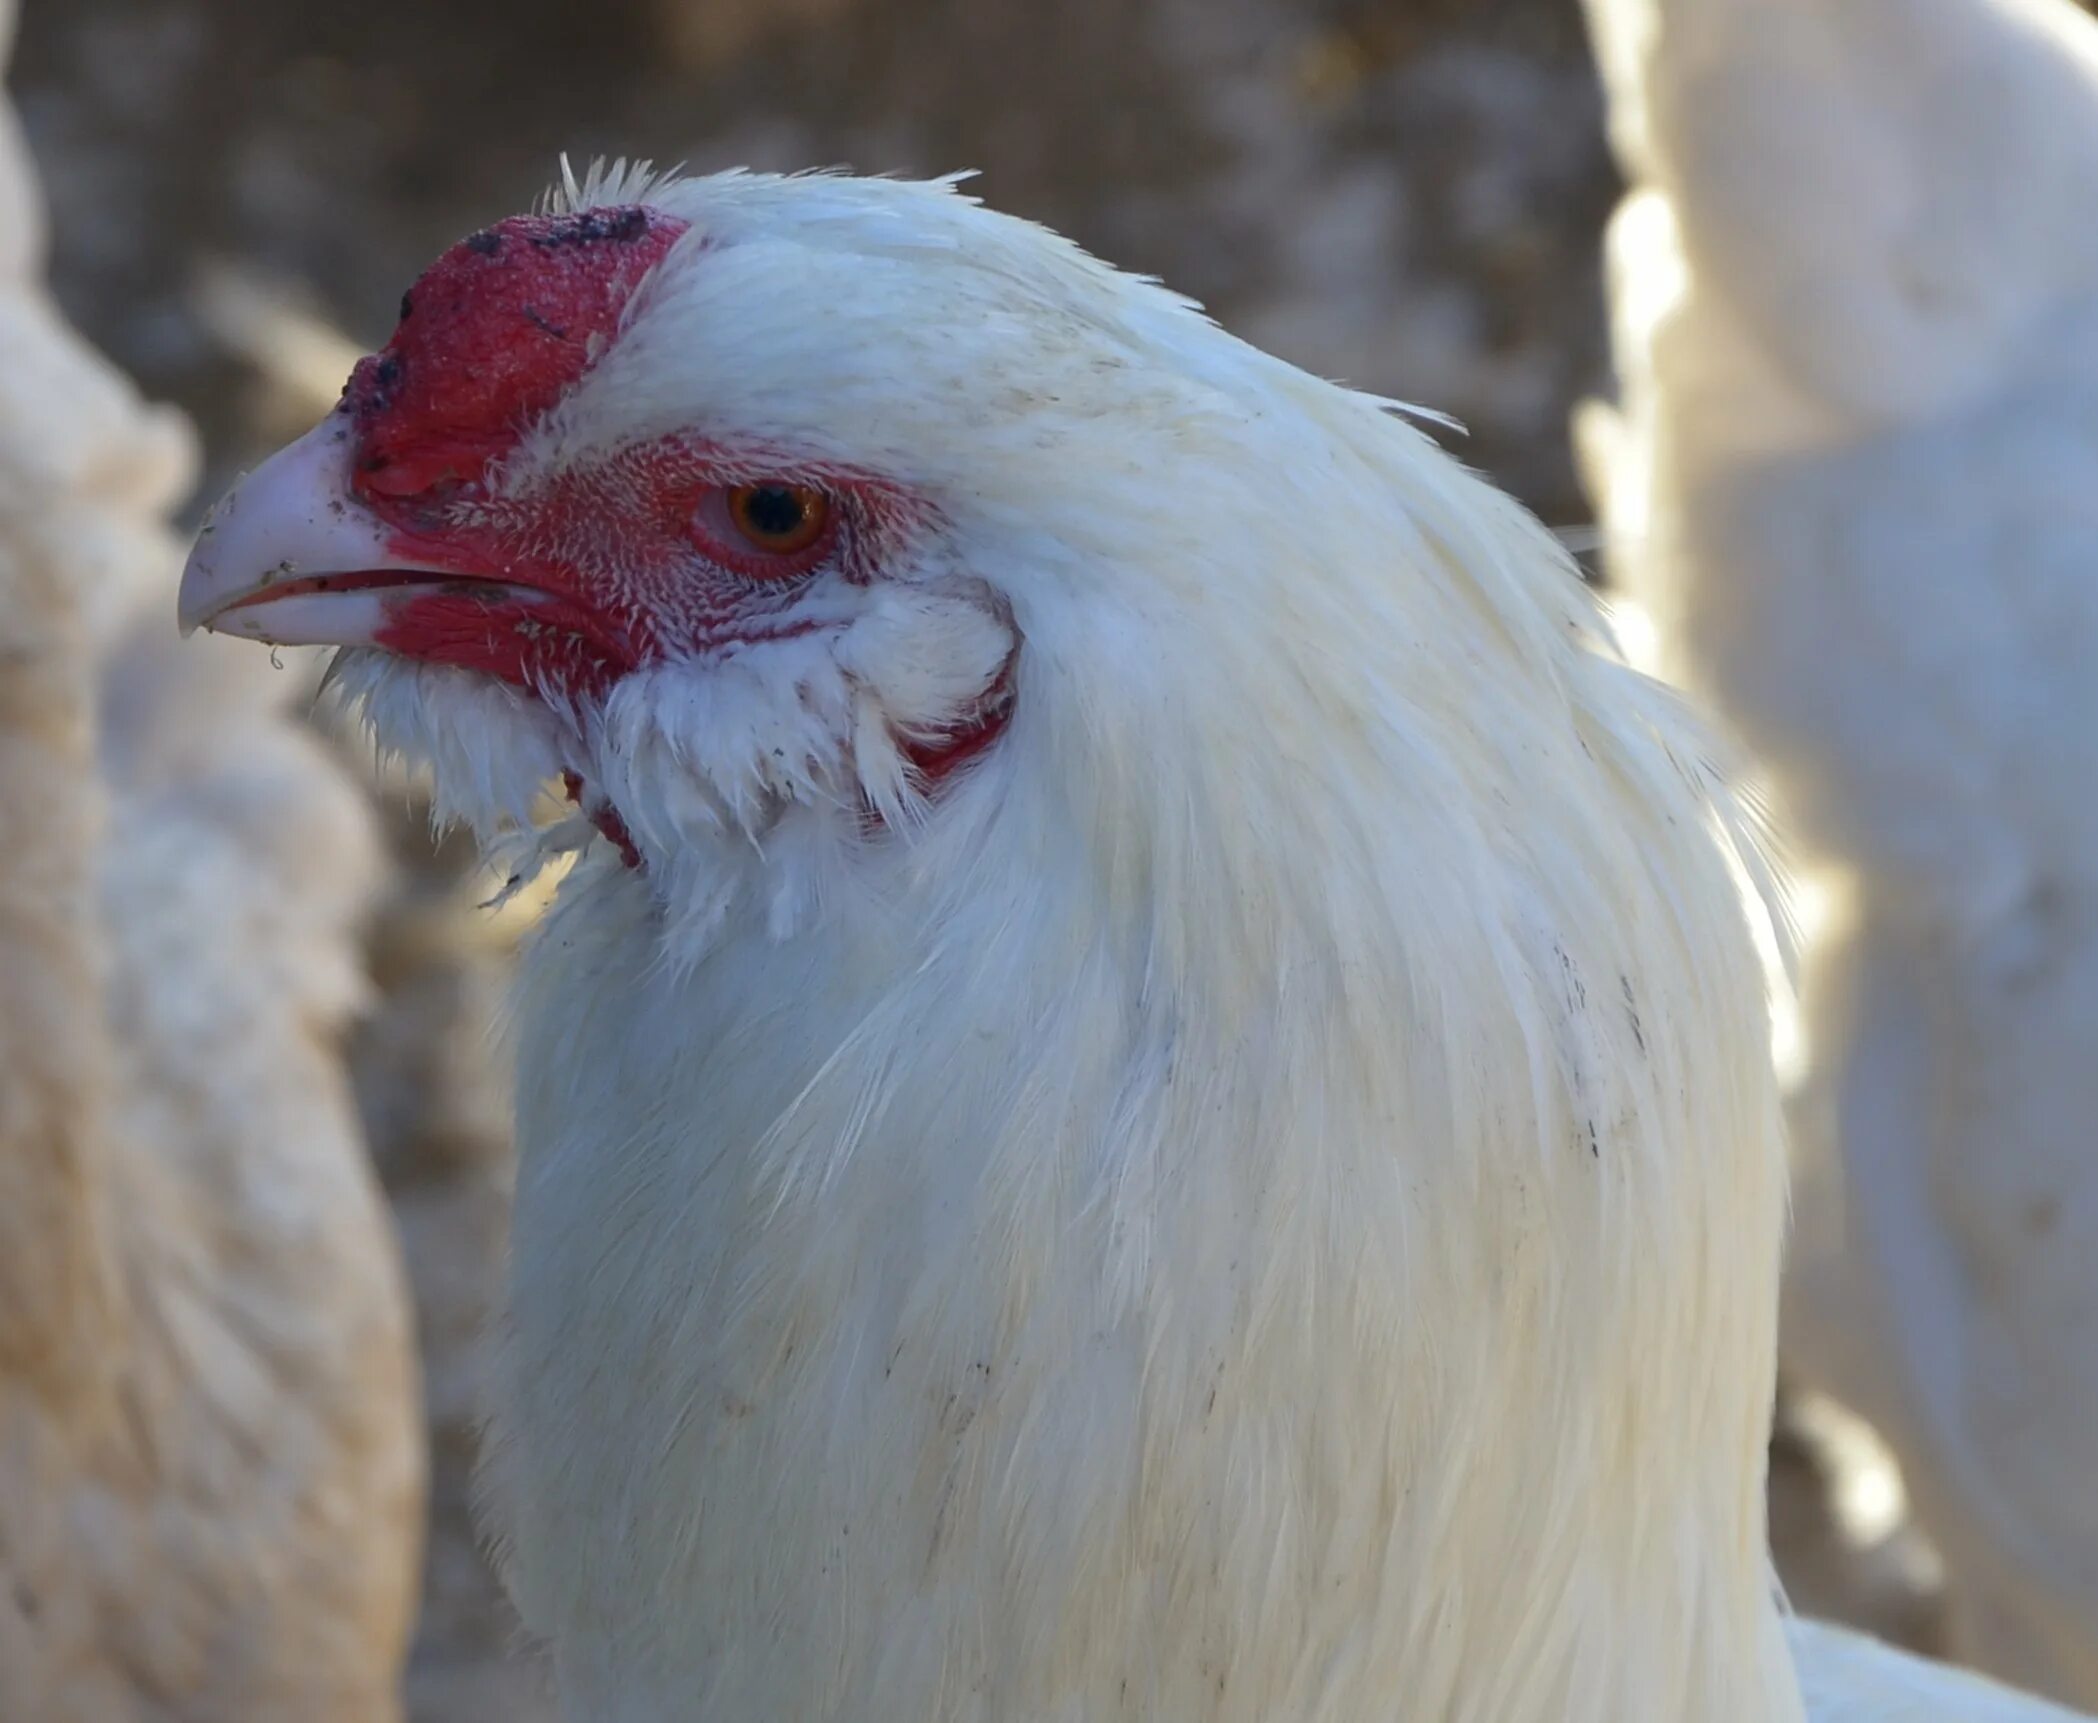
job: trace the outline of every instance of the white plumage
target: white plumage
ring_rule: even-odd
[[[2098,805],[2089,793],[2098,761],[2098,224],[2098,24],[2056,0],[1592,0],[1619,147],[1638,186],[1615,220],[1611,254],[1624,413],[1590,418],[1588,451],[1610,531],[1612,570],[1655,612],[1675,669],[1709,691],[1757,749],[1833,905],[1807,951],[1809,1072],[1794,1109],[1806,1175],[1786,1331],[1787,1363],[1875,1420],[1898,1449],[1922,1520],[1946,1552],[1960,1647],[1997,1670],[2098,1705],[2098,1279],[2088,1241],[2098,1223]]]
[[[1750,854],[1675,697],[1623,667],[1549,535],[1388,410],[1235,343],[1174,297],[934,185],[740,176],[654,185],[619,176],[571,195],[687,223],[584,374],[490,466],[394,505],[369,499],[380,416],[443,360],[410,322],[334,418],[229,498],[185,579],[184,613],[250,635],[403,641],[434,583],[417,553],[483,581],[492,632],[520,581],[622,614],[659,544],[646,495],[587,525],[570,507],[639,447],[753,476],[871,475],[912,499],[876,570],[724,585],[706,560],[679,564],[768,631],[647,656],[604,690],[515,687],[364,647],[336,669],[388,745],[433,761],[455,811],[501,846],[557,773],[636,851],[630,867],[582,821],[538,841],[585,848],[525,962],[520,1009],[520,1184],[494,1498],[526,1620],[550,1641],[570,1715],[626,1723],[688,1718],[1536,1723],[1794,1723],[1803,1716],[1762,1532],[1784,1170],[1763,983],[1739,880]],[[425,278],[514,293],[517,268],[642,228],[613,210],[594,223],[478,236]],[[964,771],[923,794],[899,763],[912,738],[961,725],[1015,649],[1011,725]],[[1918,1717],[1896,1689],[1941,1678],[1867,1646],[1812,1640],[1824,1688],[1884,1701],[1823,1716]],[[559,524],[476,568],[465,537],[550,505]],[[316,592],[352,566],[399,585]]]
[[[41,289],[43,214],[10,108],[0,104],[0,814],[0,1715],[19,1723],[374,1723],[399,1715],[398,1676],[413,1613],[423,1465],[410,1318],[395,1246],[357,1129],[338,1044],[363,990],[355,928],[380,874],[368,814],[350,777],[282,709],[289,681],[229,645],[187,653],[166,626],[165,587],[180,554],[165,513],[192,480],[193,441],[176,415],[154,410],[68,327]],[[0,2],[0,53],[11,31],[11,7]]]

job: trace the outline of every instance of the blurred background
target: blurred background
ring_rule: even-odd
[[[55,211],[52,275],[63,305],[153,395],[197,416],[211,461],[203,491],[271,445],[286,426],[266,368],[270,337],[226,304],[227,277],[339,327],[361,350],[386,339],[402,284],[459,234],[531,201],[552,177],[555,150],[764,169],[847,163],[863,171],[981,169],[980,194],[1203,299],[1235,329],[1310,369],[1441,406],[1469,426],[1468,453],[1554,522],[1586,518],[1565,441],[1568,406],[1607,380],[1598,246],[1616,186],[1582,22],[1574,0],[1090,0],[1047,8],[993,0],[518,0],[369,0],[355,7],[307,9],[242,0],[27,0],[11,82]]]
[[[49,207],[48,283],[66,316],[152,400],[175,404],[202,434],[198,484],[167,502],[181,528],[239,471],[326,411],[355,355],[384,342],[403,285],[460,234],[533,202],[563,149],[716,167],[982,170],[978,193],[1198,297],[1234,330],[1313,371],[1449,412],[1467,428],[1455,447],[1557,527],[1602,583],[1594,438],[1585,489],[1568,426],[1584,399],[1616,394],[1603,236],[1625,185],[1606,134],[1606,99],[1578,0],[595,0],[381,0],[314,8],[260,0],[23,0],[8,85]],[[348,747],[338,751],[382,820],[388,859],[354,951],[372,989],[345,1023],[354,1100],[402,1242],[420,1345],[431,1501],[406,1693],[418,1723],[532,1723],[545,1703],[472,1532],[469,1504],[478,1346],[501,1250],[510,1154],[495,1025],[509,951],[534,906],[478,910],[491,888],[458,842],[434,842],[414,784],[388,781]],[[1945,1559],[1914,1521],[1901,1476],[1880,1442],[1826,1396],[1790,1380],[1773,1455],[1773,1534],[1795,1600],[1926,1649],[1949,1650]]]

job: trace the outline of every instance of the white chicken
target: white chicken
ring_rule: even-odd
[[[389,746],[428,761],[453,813],[521,861],[582,849],[522,976],[519,1181],[495,1497],[516,1594],[576,1719],[1165,1719],[1324,1723],[1794,1723],[1805,1714],[1762,1528],[1785,1171],[1761,970],[1737,881],[1750,856],[1676,699],[1621,665],[1551,537],[1376,401],[1315,380],[1224,335],[1184,301],[933,183],[735,175],[677,182],[617,170],[455,246],[412,287],[393,341],[355,371],[341,408],[222,502],[184,573],[184,619],[252,639],[342,644],[333,676]],[[2057,1715],[1846,1637],[1804,1638],[1818,1721]],[[534,834],[534,800],[563,781],[579,813]]]
[[[399,1714],[399,1669],[413,1612],[423,1465],[410,1322],[397,1252],[357,1130],[338,1039],[362,991],[356,925],[379,875],[367,808],[316,738],[281,711],[288,680],[235,651],[185,654],[166,628],[164,588],[181,553],[164,515],[191,480],[193,443],[179,418],[153,409],[66,325],[40,287],[44,216],[11,113],[0,103],[0,844],[0,1591],[0,1716],[21,1723],[380,1723]],[[0,50],[11,32],[11,7],[0,0]]]
[[[1655,614],[1672,669],[1708,692],[1763,755],[1782,811],[1835,899],[1806,956],[1807,1075],[1795,1109],[1805,1185],[1784,1330],[1787,1368],[1863,1411],[1898,1450],[1920,1519],[1946,1553],[1955,1644],[1965,1657],[2087,1705],[2098,1705],[2098,1214],[2098,801],[2098,717],[2091,694],[2098,626],[2098,23],[2061,0],[1591,0],[1619,150],[1637,186],[1616,219],[1611,243],[1622,412],[1590,415],[1585,436],[1615,573]]]

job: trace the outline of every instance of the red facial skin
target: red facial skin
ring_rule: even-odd
[[[623,674],[666,657],[700,656],[823,626],[787,613],[822,570],[864,584],[933,517],[916,499],[868,475],[796,461],[787,451],[719,448],[687,436],[627,447],[585,469],[556,475],[521,498],[491,495],[490,472],[616,338],[628,303],[689,225],[653,209],[630,206],[507,220],[452,247],[403,296],[401,320],[386,347],[358,364],[342,400],[355,439],[351,489],[394,533],[388,552],[417,567],[462,578],[403,597],[376,643],[402,656],[488,673],[531,693],[598,699]],[[722,500],[728,487],[761,482],[814,487],[828,500],[828,521],[814,543],[790,555],[772,555],[736,533]],[[1003,727],[1012,707],[1009,669],[957,731],[907,750],[925,780],[937,780],[980,751]],[[632,864],[639,857],[608,809],[597,816]],[[312,582],[321,588],[360,582],[340,575]]]
[[[813,630],[817,623],[787,614],[822,571],[862,584],[876,577],[882,556],[901,551],[922,514],[903,494],[864,476],[742,453],[733,456],[693,438],[675,437],[622,450],[586,469],[557,475],[522,498],[489,497],[475,484],[450,486],[440,499],[363,499],[397,531],[388,549],[420,566],[476,577],[415,595],[396,610],[378,644],[407,656],[479,670],[530,690],[594,697],[631,669],[672,656],[698,656]],[[729,486],[762,480],[813,486],[829,500],[827,525],[811,545],[791,555],[775,555],[738,540],[723,501]]]

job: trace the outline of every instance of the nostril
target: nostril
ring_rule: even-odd
[[[456,449],[396,454],[369,452],[357,461],[356,487],[363,493],[396,501],[416,501],[433,504],[449,501],[466,486],[485,463],[484,455],[468,460]]]
[[[383,455],[360,462],[360,481],[362,489],[396,499],[405,499],[421,495],[428,490],[430,481],[418,473],[408,464],[395,462]]]

